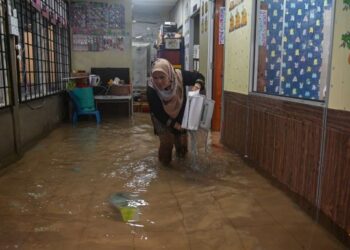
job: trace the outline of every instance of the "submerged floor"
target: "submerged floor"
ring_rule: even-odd
[[[97,128],[93,121],[80,122],[75,128],[68,124],[64,124],[26,153],[21,160],[5,169],[0,177],[0,249],[83,249],[172,249],[176,250],[187,249],[241,249],[245,250],[256,249],[278,250],[297,249],[347,249],[296,206],[285,194],[274,187],[265,179],[243,163],[239,157],[225,150],[218,142],[218,135],[208,135],[209,147],[205,147],[205,133],[201,133],[197,139],[199,151],[197,163],[198,170],[192,170],[192,156],[184,160],[174,159],[172,166],[164,167],[158,164],[157,157],[158,139],[154,136],[148,115],[136,113],[133,119],[123,118],[105,121]],[[119,206],[112,202],[115,196],[129,197],[133,202]],[[120,211],[126,206],[128,214],[123,214],[132,221],[124,221]]]

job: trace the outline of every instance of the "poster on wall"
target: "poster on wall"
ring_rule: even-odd
[[[201,9],[201,14],[200,33],[203,34],[207,32],[208,30],[208,2],[206,1],[207,2],[202,2]]]
[[[233,31],[245,26],[248,24],[248,14],[246,9],[243,3],[244,3],[244,0],[231,0],[230,2],[229,9],[230,17],[229,28],[229,32],[233,32]]]
[[[70,11],[73,45],[71,50],[78,51],[93,51],[116,50],[122,51],[125,50],[126,41],[126,36],[128,35],[125,30],[125,9],[123,4],[95,2],[89,1],[85,2],[79,1],[75,2],[73,1],[70,6]]]
[[[324,96],[323,92],[327,76],[327,70],[322,70],[323,68],[328,68],[327,63],[328,47],[324,45],[329,44],[331,33],[331,1],[312,1],[313,4],[306,4],[301,1],[286,1],[284,6],[274,0],[267,0],[260,3],[260,12],[258,17],[259,61],[257,91],[275,95],[287,96],[295,98],[314,100],[323,100]],[[259,80],[261,84],[259,89]]]
[[[233,15],[231,11],[230,13],[230,17],[229,26],[229,32],[232,32],[235,28],[235,20]]]
[[[225,14],[226,8],[224,7],[220,7],[219,22],[219,45],[223,45],[224,44],[225,34]]]
[[[244,0],[231,0],[229,4],[229,11],[230,11],[236,8],[239,4],[243,3]]]
[[[202,16],[200,26],[200,33],[203,34],[204,30],[204,19]]]
[[[268,18],[267,14],[267,10],[262,10],[262,8],[259,12],[258,19],[258,45],[266,47],[267,35],[267,20]]]

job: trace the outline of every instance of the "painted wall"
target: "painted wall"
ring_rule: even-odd
[[[191,15],[199,9],[200,7],[201,0],[190,0],[191,3],[190,8],[190,14],[191,12],[190,16]],[[196,5],[196,9],[195,7]]]
[[[200,43],[199,41],[200,46],[199,53],[199,72],[203,74],[206,78],[206,89],[208,97],[212,97],[212,73],[211,68],[212,52],[212,48],[210,48],[210,39],[212,39],[213,29],[213,16],[214,6],[212,1],[206,0],[202,0],[200,7],[201,8],[200,13],[200,21],[199,19],[200,27],[199,37]]]
[[[13,121],[13,112],[7,108],[0,110],[0,123],[2,127],[0,131],[0,137],[2,140],[0,147],[0,169],[20,158],[20,156],[16,150],[15,145],[15,129],[18,133],[19,141],[18,150],[24,152],[40,139],[47,135],[67,117],[68,111],[67,104],[64,93],[56,95],[48,96],[44,98],[28,102],[24,104],[20,104],[18,113],[19,123],[15,124]]]
[[[343,10],[344,5],[343,5],[342,1],[337,1],[336,7],[335,20],[335,25],[333,47],[331,79],[330,95],[329,102],[329,108],[339,110],[343,110],[350,111],[350,86],[349,82],[350,76],[350,65],[348,62],[348,58],[350,55],[350,50],[346,48],[340,47],[341,42],[341,35],[345,33],[350,30],[350,10],[347,11]]]
[[[172,21],[176,22],[178,28],[182,26],[183,26],[185,13],[184,10],[184,0],[178,0],[176,4],[172,10],[170,12],[170,20],[174,20]]]
[[[209,50],[208,44],[209,46],[208,41],[209,37],[208,36],[208,32],[203,32],[202,34],[203,24],[200,24],[200,34],[199,59],[199,72],[206,76],[208,71],[208,48]],[[203,20],[207,17],[204,18],[203,19],[201,15],[201,20]]]
[[[251,1],[246,0],[234,9],[230,11],[229,8],[231,0],[226,0],[226,20],[225,37],[225,41],[224,84],[224,91],[230,91],[235,92],[243,94],[248,94],[249,87],[250,71],[250,52],[251,46],[252,26],[252,12],[253,6]],[[237,9],[241,11],[243,7],[247,10],[247,18],[248,22],[247,25],[233,31],[229,33],[230,25],[230,21],[231,13],[234,17]]]
[[[0,136],[2,143],[0,143],[0,169],[5,165],[7,164],[8,158],[15,154],[15,146],[14,129],[13,127],[14,125],[12,117],[12,113],[10,109],[8,108],[0,110],[0,121],[1,127],[0,132]]]
[[[185,20],[188,19],[191,14],[192,10],[191,12],[191,0],[178,0],[182,2],[182,8],[181,8],[176,11],[180,11],[184,12],[182,14],[183,23],[182,24],[184,25]],[[178,14],[176,15],[181,15],[179,14]]]
[[[89,73],[92,67],[127,67],[131,68],[132,63],[131,62],[132,53],[131,40],[132,24],[132,20],[131,1],[127,0],[93,0],[94,2],[98,2],[119,3],[124,5],[125,9],[125,28],[126,34],[124,40],[124,51],[117,50],[113,50],[113,54],[111,51],[87,52],[72,51],[72,70],[84,70]]]
[[[68,112],[66,108],[68,104],[66,102],[64,93],[52,96],[37,100],[31,102],[26,105],[20,105],[19,115],[20,119],[19,123],[20,133],[20,138],[22,147],[27,148],[33,144],[36,140],[40,139],[45,136],[64,120]]]

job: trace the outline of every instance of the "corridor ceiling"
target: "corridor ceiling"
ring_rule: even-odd
[[[152,14],[155,15],[159,15],[159,13],[164,13],[162,14],[167,15],[172,8],[176,5],[177,0],[132,0],[133,12],[135,13],[147,15],[151,16]]]

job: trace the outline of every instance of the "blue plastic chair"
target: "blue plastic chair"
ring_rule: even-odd
[[[74,109],[73,112],[72,116],[72,120],[73,124],[76,124],[78,120],[78,117],[84,115],[94,115],[96,118],[97,125],[101,122],[101,117],[100,113],[96,108],[94,100],[93,92],[93,88],[76,88],[68,92],[70,97],[72,101]]]

